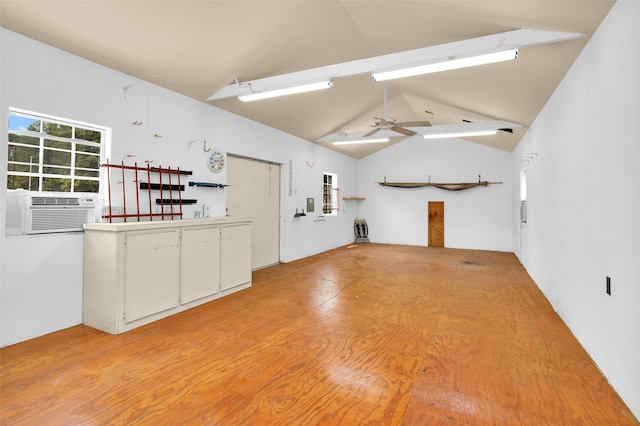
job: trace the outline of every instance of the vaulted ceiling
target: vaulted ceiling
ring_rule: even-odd
[[[384,115],[384,83],[376,82],[367,74],[335,79],[332,89],[246,103],[235,98],[207,101],[215,92],[236,81],[247,81],[521,29],[579,33],[585,37],[522,49],[514,61],[393,80],[386,83],[388,115],[400,121],[430,121],[433,126],[457,124],[464,121],[502,120],[525,125],[511,132],[499,132],[494,136],[470,137],[469,141],[508,151],[512,151],[614,3],[608,0],[393,1],[112,1],[0,0],[0,23],[3,27],[106,66],[183,94],[356,158],[361,158],[404,139],[399,137],[388,143],[338,146],[317,140],[345,125],[371,126],[374,116]]]

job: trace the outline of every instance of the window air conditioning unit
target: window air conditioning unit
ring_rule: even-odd
[[[522,200],[520,204],[520,222],[522,223],[526,223],[527,221],[527,204],[526,200]]]
[[[7,212],[6,235],[41,234],[48,233],[82,231],[84,223],[95,222],[96,199],[97,195],[50,195],[17,193],[13,194],[9,193],[7,197]]]

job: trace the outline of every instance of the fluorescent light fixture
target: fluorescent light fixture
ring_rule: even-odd
[[[505,50],[466,57],[452,57],[444,61],[437,62],[420,65],[410,65],[404,68],[377,72],[372,72],[372,78],[376,81],[382,81],[424,74],[450,70],[516,59],[518,55],[518,48]]]
[[[332,88],[332,80],[326,80],[324,81],[299,85],[280,89],[251,93],[252,94],[237,96],[240,101],[246,102],[270,98],[288,95],[319,90]]]
[[[424,139],[431,139],[454,138],[458,137],[479,136],[494,135],[497,133],[497,129],[491,129],[487,130],[475,130],[452,132],[443,133],[427,134],[423,135]]]
[[[389,137],[384,137],[386,138],[369,139],[349,140],[339,141],[335,141],[331,143],[334,145],[343,145],[356,144],[377,143],[389,142]]]
[[[375,73],[414,66],[415,67],[427,64],[499,51],[514,48],[521,49],[583,38],[586,34],[524,29],[510,31],[464,40],[400,52],[393,53],[299,71],[251,80],[254,90],[248,90],[247,83],[237,81],[226,86],[210,96],[206,101],[213,101],[245,95],[255,91],[287,87],[330,79],[334,80],[349,77]]]

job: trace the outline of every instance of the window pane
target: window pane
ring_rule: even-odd
[[[60,149],[71,150],[72,147],[70,142],[66,142],[47,139],[45,139],[44,142],[44,146],[47,147],[56,148]]]
[[[50,167],[44,166],[43,169],[43,173],[48,174],[69,175],[71,174],[71,169],[69,168],[63,168],[59,167],[59,168],[54,167]]]
[[[521,170],[520,173],[520,200],[524,202],[527,198],[527,175],[526,170]]]
[[[45,191],[68,192],[70,192],[71,186],[71,179],[57,178],[49,178],[45,177],[43,180],[43,185],[42,190]]]
[[[78,167],[75,171],[75,175],[77,176],[90,177],[99,177],[99,170],[94,170],[78,169]]]
[[[71,153],[69,152],[58,151],[48,150],[44,150],[43,164],[48,165],[56,165],[71,166]]]
[[[14,161],[28,163],[33,163],[38,166],[39,160],[39,149],[35,148],[19,146],[12,145],[8,145],[8,161]]]
[[[7,178],[7,189],[22,189],[35,191],[39,190],[39,181],[37,177],[18,176],[8,175]]]
[[[76,144],[76,151],[81,152],[94,153],[99,154],[101,148],[98,146],[92,146],[81,144]]]
[[[93,130],[81,128],[76,127],[76,131],[75,138],[93,142],[100,143],[101,141],[101,132]]]
[[[75,160],[75,166],[80,168],[100,170],[99,169],[100,158],[97,156],[77,153]]]
[[[40,138],[27,136],[22,136],[13,134],[9,134],[9,142],[12,143],[16,143],[28,145],[34,145],[38,146],[40,143]]]
[[[48,122],[43,122],[44,132],[45,133],[56,136],[70,138],[72,137],[72,126],[59,124],[60,123]]]
[[[7,170],[10,172],[38,173],[39,171],[39,164],[33,164],[15,163],[9,162],[8,165]]]
[[[87,192],[98,193],[99,191],[99,182],[97,181],[77,180],[75,181],[74,190],[76,192]]]
[[[39,132],[40,130],[40,120],[11,114],[9,117],[9,130],[27,130]]]
[[[323,173],[323,213],[330,215],[336,215],[338,210],[338,204],[337,181],[337,175],[328,173]]]

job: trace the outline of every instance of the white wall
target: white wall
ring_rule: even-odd
[[[445,213],[445,247],[505,251],[512,251],[512,179],[511,154],[458,139],[449,139],[428,141],[419,136],[414,137],[360,160],[359,195],[366,197],[366,201],[360,201],[360,216],[365,218],[369,229],[369,239],[374,242],[428,246],[428,201],[444,201]],[[427,182],[431,176],[431,182],[478,182],[479,174],[482,181],[499,182],[504,183],[454,191],[449,191],[433,187],[415,188],[384,187],[376,183],[386,180],[390,182]]]
[[[527,223],[518,227],[518,254],[522,263],[564,320],[636,416],[640,418],[640,290],[640,140],[637,124],[640,113],[640,2],[623,0],[616,3],[514,152],[514,179],[518,178],[519,168],[527,166],[529,216]],[[612,295],[605,294],[605,276],[611,277]],[[532,162],[519,161],[530,153],[537,153]],[[513,199],[518,200],[515,186]],[[513,212],[519,207],[514,202]]]
[[[13,107],[108,127],[112,132],[112,144],[109,156],[111,162],[140,163],[151,160],[153,166],[174,167],[193,171],[192,180],[226,183],[226,172],[213,176],[206,167],[202,140],[227,152],[283,164],[281,259],[287,262],[353,242],[353,212],[345,212],[321,222],[314,222],[312,216],[293,220],[295,208],[305,208],[307,197],[314,197],[318,205],[322,195],[322,171],[337,173],[343,187],[357,191],[357,161],[353,159],[208,105],[90,62],[1,28],[0,109],[0,137],[6,141],[8,108]],[[4,237],[5,192],[0,190],[0,255],[0,347],[81,323],[82,255],[82,234],[68,234],[33,237]],[[188,187],[182,197],[195,198],[211,207],[211,216],[224,216],[226,207],[225,190]],[[6,149],[0,151],[0,188],[6,188]],[[288,190],[289,160],[293,169],[292,192]],[[133,121],[141,121],[143,125],[133,125]],[[191,140],[201,141],[190,145]]]
[[[82,292],[82,233],[75,234],[61,234],[54,237],[37,235],[22,238],[10,237],[5,240],[2,269],[7,272],[2,283],[2,336],[8,344],[52,332],[81,322]]]

